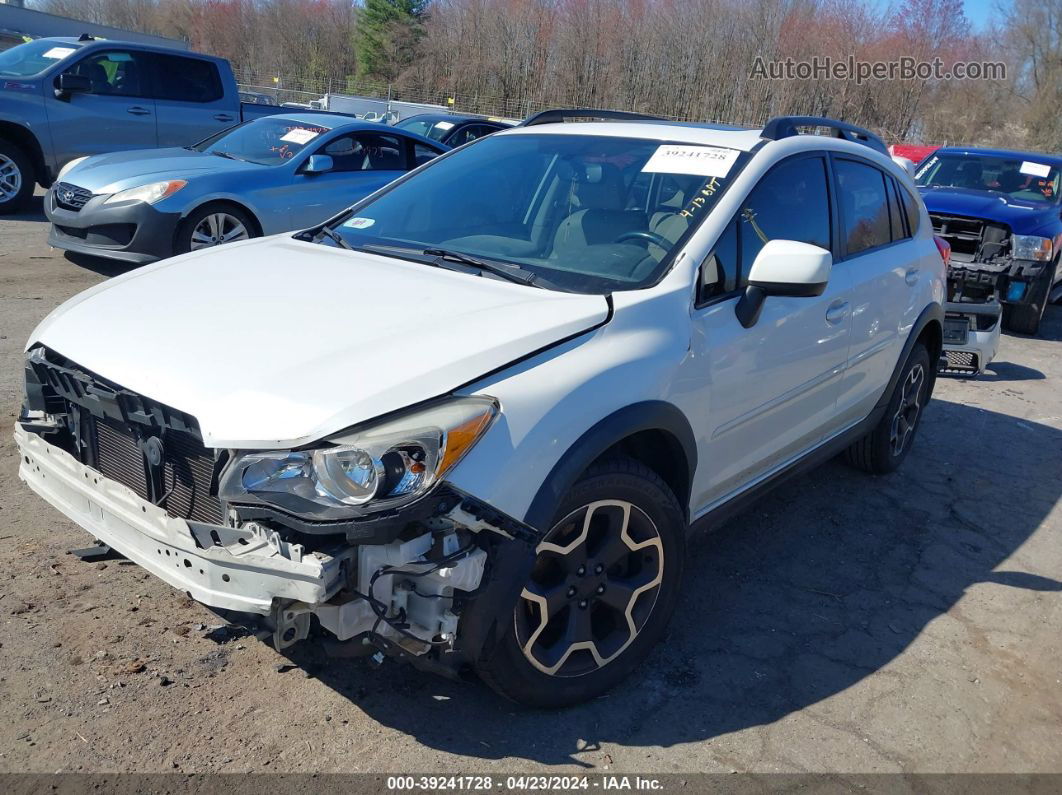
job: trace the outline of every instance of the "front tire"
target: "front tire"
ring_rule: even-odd
[[[36,178],[32,164],[29,158],[21,148],[4,139],[0,139],[0,214],[13,213],[23,208],[28,202],[32,194]]]
[[[1002,324],[1006,330],[1020,334],[1034,336],[1038,333],[1051,290],[1055,266],[1050,266],[1041,277],[1029,287],[1031,294],[1027,303],[1005,305]]]
[[[476,662],[477,673],[488,685],[507,698],[529,706],[555,708],[575,704],[603,694],[628,676],[660,639],[675,608],[684,564],[686,521],[675,495],[655,472],[635,460],[617,457],[592,466],[577,482],[559,505],[552,527],[537,548],[535,564],[512,612],[503,636],[486,657]]]
[[[927,349],[920,343],[916,343],[909,355],[894,389],[884,414],[878,423],[868,434],[851,445],[845,452],[845,460],[854,467],[873,474],[886,474],[896,470],[909,453],[919,424],[930,395],[933,374],[930,368],[930,359]]]
[[[176,254],[180,254],[256,237],[256,226],[248,214],[240,208],[224,205],[208,205],[195,210],[181,224],[178,230],[174,248]]]

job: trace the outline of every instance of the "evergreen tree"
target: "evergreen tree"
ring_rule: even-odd
[[[429,0],[365,0],[358,14],[355,38],[359,77],[380,79],[393,81],[413,59],[416,45],[421,35],[421,25]]]

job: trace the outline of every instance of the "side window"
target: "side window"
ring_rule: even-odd
[[[365,154],[360,145],[356,143],[353,135],[343,135],[325,144],[318,152],[333,157],[333,172],[351,172],[363,170],[365,158]]]
[[[216,64],[210,61],[187,57],[155,54],[156,74],[155,98],[165,100],[204,103],[213,102],[222,98],[223,88]]]
[[[838,185],[838,201],[841,213],[846,252],[850,256],[891,242],[889,207],[885,189],[885,174],[875,167],[855,161],[839,158],[834,161]]]
[[[417,142],[413,142],[413,167],[417,167],[425,163],[438,156],[439,152],[423,144]]]
[[[907,220],[907,224],[908,234],[913,237],[917,233],[920,218],[919,205],[920,200],[913,195],[905,187],[901,187],[899,191],[899,197],[903,205]]]
[[[457,147],[481,137],[482,133],[482,126],[469,124],[461,128],[447,140],[447,144],[453,147]]]
[[[699,290],[699,301],[706,301],[729,292],[735,289],[738,266],[738,222],[735,218],[728,225],[718,240],[712,252],[702,265]]]
[[[353,136],[355,148],[364,153],[362,170],[407,170],[407,162],[404,143],[396,136],[372,133],[364,133]]]
[[[800,241],[831,250],[829,195],[827,185],[825,161],[817,156],[787,161],[771,170],[749,194],[738,213],[740,230],[739,234],[740,268],[737,286],[743,286],[756,256],[767,241],[778,239]]]
[[[889,215],[892,241],[896,241],[908,238],[909,236],[906,231],[905,224],[902,216],[903,210],[898,196],[896,183],[891,176],[886,176],[886,186],[888,195]]]
[[[76,74],[88,78],[91,84],[91,93],[101,95],[144,97],[149,95],[149,90],[145,54],[134,51],[106,51],[91,54],[69,69],[67,73]]]

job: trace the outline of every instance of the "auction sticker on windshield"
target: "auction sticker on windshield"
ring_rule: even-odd
[[[375,219],[364,217],[355,217],[348,220],[342,224],[345,227],[357,229],[362,229],[370,227],[375,223]]]
[[[61,47],[54,47],[43,53],[43,57],[51,59],[62,59],[75,52],[75,48]]]
[[[708,146],[664,144],[658,147],[642,169],[645,173],[664,173],[703,176],[708,177],[726,177],[739,154],[739,150]]]
[[[319,133],[313,130],[304,128],[294,128],[282,136],[280,140],[295,143],[300,145],[305,144],[317,136]]]
[[[1049,176],[1050,166],[1038,163],[1027,161],[1023,161],[1020,170],[1022,174],[1045,178]]]

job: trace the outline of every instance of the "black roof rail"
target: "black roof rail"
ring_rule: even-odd
[[[783,116],[770,119],[762,130],[761,137],[770,140],[778,140],[800,134],[797,127],[820,127],[832,130],[835,137],[866,145],[888,156],[888,150],[883,140],[871,131],[848,123],[823,117],[803,116]]]
[[[584,108],[556,108],[542,111],[531,116],[524,120],[518,125],[523,127],[562,122],[568,118],[638,121],[667,121],[662,117],[633,112]]]

